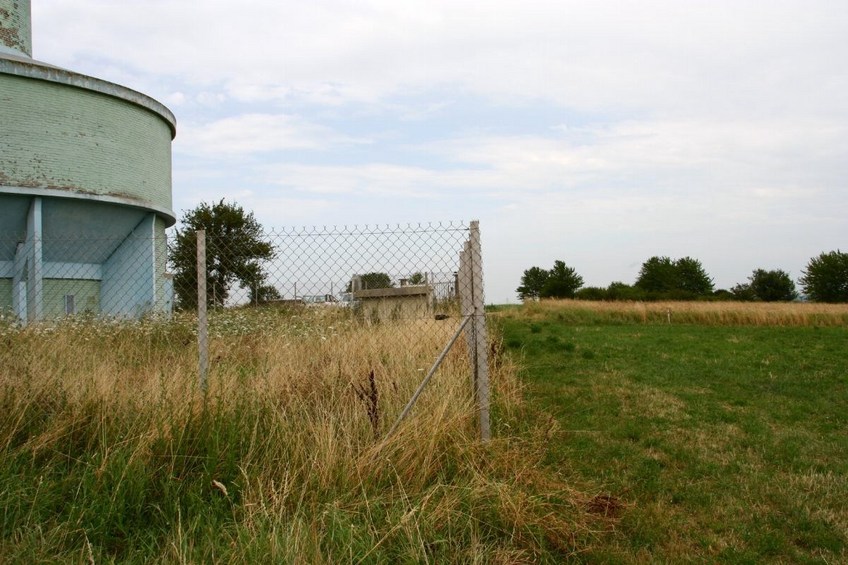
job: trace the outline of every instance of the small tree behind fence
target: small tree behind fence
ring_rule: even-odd
[[[237,240],[199,230],[195,235],[197,262],[175,264],[175,291],[178,308],[198,310],[199,367],[202,386],[206,386],[208,362],[208,333],[221,334],[215,323],[226,323],[226,317],[215,317],[215,311],[252,308],[271,309],[296,315],[321,316],[357,323],[364,332],[370,327],[391,324],[395,336],[403,334],[410,345],[426,334],[440,336],[444,347],[426,375],[389,435],[408,411],[460,334],[465,332],[472,389],[478,407],[481,438],[489,439],[489,408],[487,342],[484,311],[481,246],[478,222],[467,224],[422,224],[402,226],[296,228],[265,232],[257,237],[272,250],[270,256],[241,255]],[[206,307],[212,310],[207,319]]]

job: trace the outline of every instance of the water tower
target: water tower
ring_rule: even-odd
[[[84,312],[107,316],[138,317],[148,312],[170,312],[173,291],[166,270],[165,229],[176,222],[172,209],[171,146],[176,124],[173,114],[159,102],[129,88],[40,62],[32,58],[30,0],[0,0],[0,310],[13,311],[24,323]]]

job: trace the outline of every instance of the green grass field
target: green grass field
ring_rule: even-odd
[[[716,306],[705,306],[701,314],[679,305],[667,307],[689,312],[686,316],[655,306],[653,316],[632,316],[632,307],[599,305],[595,308],[574,303],[548,304],[506,309],[496,314],[507,350],[520,357],[528,404],[535,407],[534,418],[550,420],[550,448],[544,461],[547,468],[566,475],[583,490],[607,496],[615,527],[587,543],[579,557],[587,562],[632,563],[664,562],[781,563],[848,563],[848,330],[844,323],[844,308],[806,318],[784,305],[784,315],[766,316],[763,308],[716,318]]]

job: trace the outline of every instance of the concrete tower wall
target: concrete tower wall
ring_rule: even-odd
[[[4,308],[9,307],[12,303],[12,278],[0,278],[0,308]]]
[[[31,21],[31,0],[0,0],[0,48],[5,47],[28,56],[32,56]]]
[[[0,0],[0,314],[10,312],[24,323],[87,312],[116,317],[137,317],[150,313],[167,313],[171,311],[173,287],[167,271],[166,227],[175,223],[171,194],[171,143],[177,127],[173,114],[156,100],[125,87],[32,60],[30,0]]]
[[[142,207],[161,210],[171,210],[171,125],[160,116],[145,108],[105,94],[64,84],[8,75],[0,75],[0,122],[3,126],[3,139],[5,146],[0,152],[0,186],[56,189],[91,196],[111,196],[136,202]]]

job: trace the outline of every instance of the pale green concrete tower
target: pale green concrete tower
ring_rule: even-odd
[[[0,0],[0,310],[10,310],[25,322],[86,311],[97,314],[136,317],[151,312],[168,312],[171,302],[170,279],[166,272],[165,228],[175,223],[171,189],[171,144],[177,128],[173,114],[158,101],[126,87],[33,60],[30,0]]]

